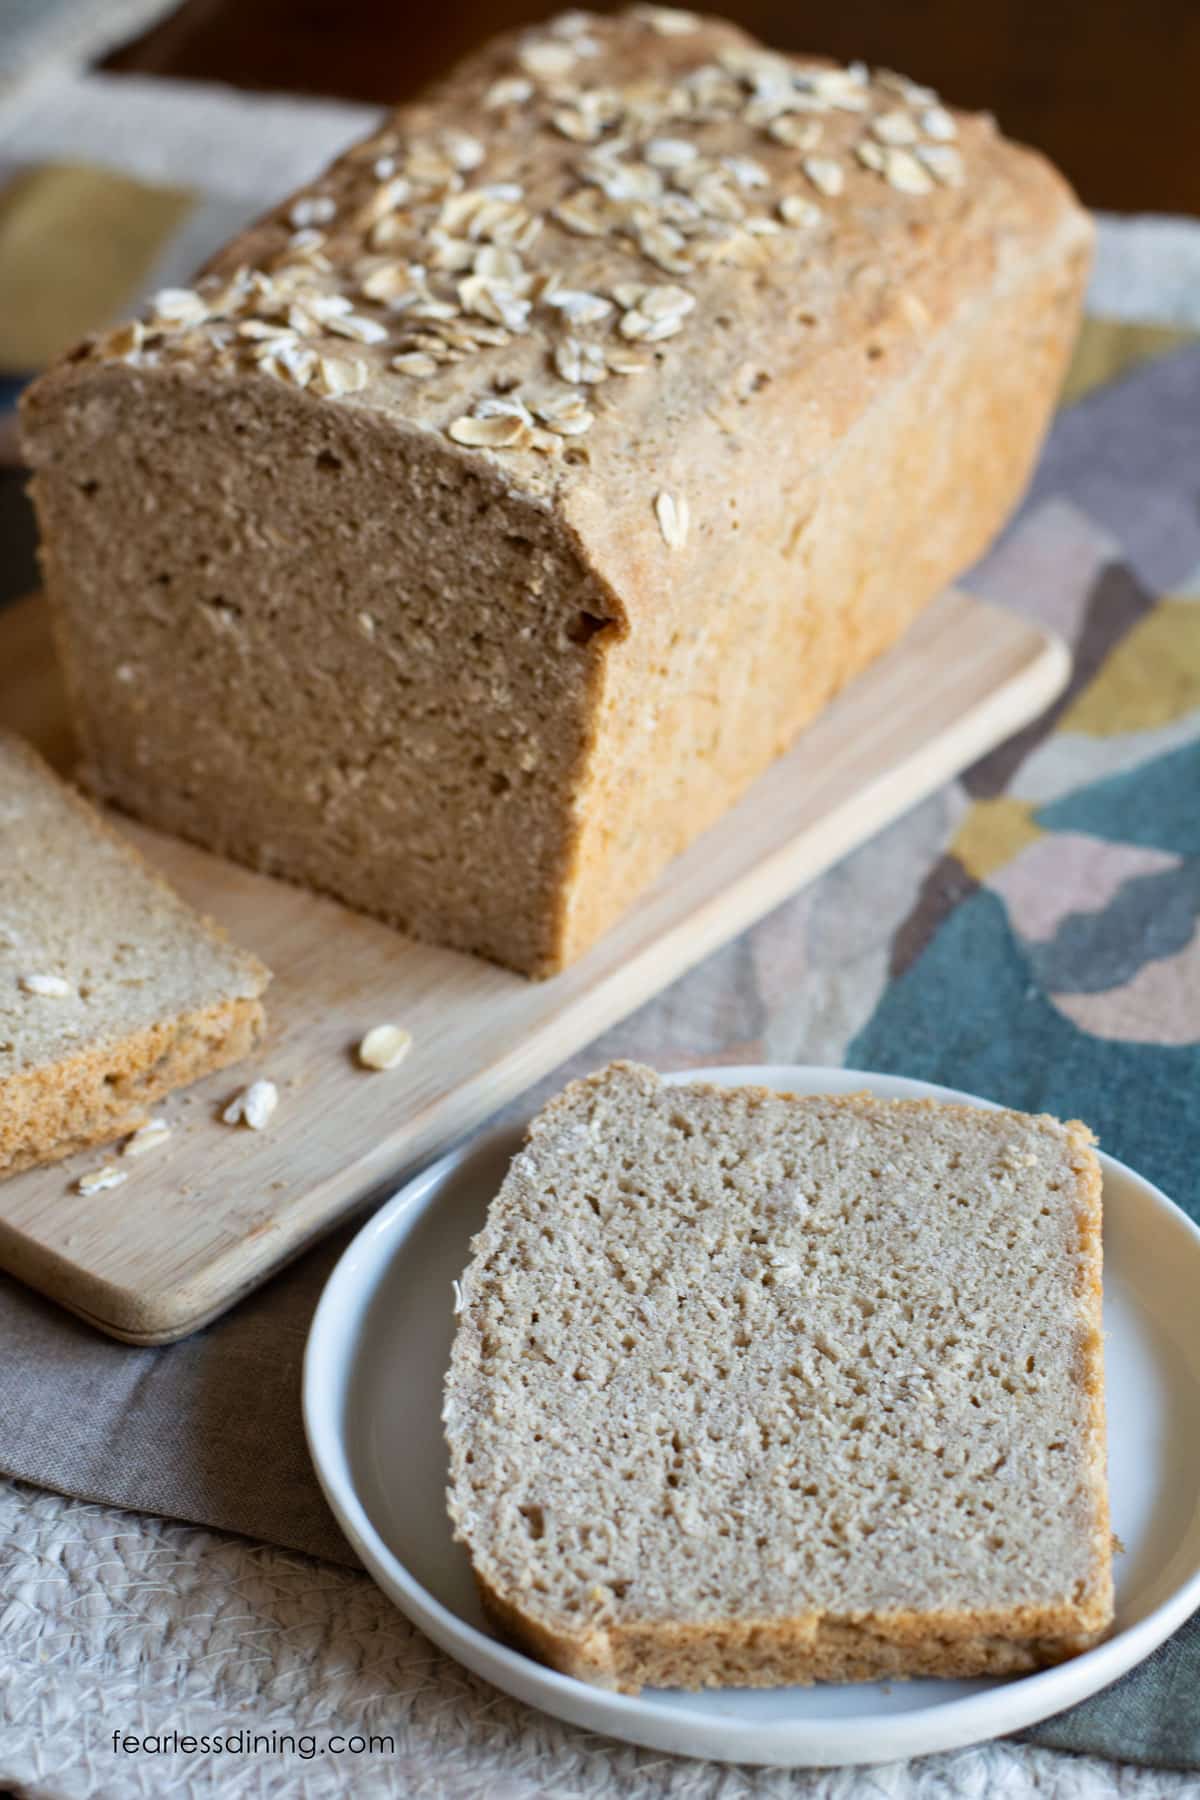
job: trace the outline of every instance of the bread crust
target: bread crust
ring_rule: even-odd
[[[172,1017],[143,1030],[85,1050],[75,1056],[20,1072],[0,1083],[0,1179],[30,1167],[58,1161],[88,1147],[111,1142],[135,1130],[145,1120],[148,1110],[170,1093],[248,1057],[261,1038],[266,1014],[258,999],[233,999]]]
[[[935,1677],[952,1678],[1023,1673],[1064,1661],[1100,1642],[1112,1620],[1101,1589],[1085,1606],[1024,1607],[986,1612],[813,1613],[786,1619],[736,1619],[694,1622],[650,1620],[596,1627],[581,1636],[555,1630],[498,1591],[476,1567],[475,1580],[486,1614],[499,1632],[549,1666],[590,1684],[636,1695],[644,1686],[699,1690],[714,1687],[763,1687]]]

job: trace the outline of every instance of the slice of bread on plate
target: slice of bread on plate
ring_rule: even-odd
[[[491,1618],[526,1650],[575,1677],[625,1690],[1019,1672],[1067,1657],[1095,1642],[1112,1620],[1101,1329],[1101,1177],[1089,1130],[1076,1122],[934,1101],[792,1095],[753,1088],[666,1084],[648,1068],[619,1063],[569,1087],[536,1118],[472,1248],[446,1389],[450,1512]]]
[[[0,733],[0,1177],[134,1130],[151,1106],[170,1091],[248,1055],[260,1035],[268,972],[256,958],[231,944],[217,925],[194,912],[99,815],[17,738]]]

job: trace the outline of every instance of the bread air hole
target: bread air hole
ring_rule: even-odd
[[[585,645],[599,632],[603,629],[607,621],[582,610],[567,628],[567,635],[570,641],[576,644]]]
[[[533,1503],[527,1503],[518,1508],[525,1522],[527,1531],[530,1538],[536,1541],[542,1539],[545,1534],[545,1520],[544,1511],[541,1505]]]

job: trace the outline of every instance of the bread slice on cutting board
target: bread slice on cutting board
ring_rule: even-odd
[[[0,733],[0,1177],[134,1130],[150,1106],[172,1090],[243,1058],[255,1045],[263,1023],[262,995],[270,974],[255,957],[230,944],[221,929],[189,908],[160,877],[19,739]]]

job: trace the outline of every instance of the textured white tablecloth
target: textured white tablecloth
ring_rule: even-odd
[[[1051,1796],[1056,1800],[1125,1796],[1132,1800],[1170,1800],[1200,1793],[1199,1780],[999,1743],[905,1765],[823,1772],[743,1770],[640,1751],[557,1723],[495,1692],[440,1654],[391,1607],[366,1577],[201,1530],[71,1502],[9,1485],[0,1495],[4,1606],[0,1652],[0,1776],[29,1796],[163,1799],[168,1793],[319,1800],[327,1796],[445,1796],[447,1800],[641,1800],[738,1800],[751,1795],[783,1800],[890,1800]],[[237,1731],[392,1734],[394,1750],[376,1756],[114,1756],[113,1731],[146,1733],[174,1730],[202,1735]]]
[[[470,1797],[480,1800],[614,1800],[618,1796],[732,1800],[744,1795],[851,1800],[1041,1795],[1159,1800],[1200,1795],[1200,1779],[1000,1743],[881,1769],[817,1772],[745,1770],[633,1750],[549,1720],[487,1688],[432,1648],[361,1575],[212,1532],[65,1499],[11,1483],[0,1483],[0,1785],[56,1800],[177,1793],[307,1800],[335,1794]],[[131,79],[114,93],[115,78],[52,75],[0,110],[0,160],[58,155],[106,160],[152,179],[191,179],[199,145],[206,145],[205,185],[224,188],[226,212],[257,205],[265,166],[278,190],[302,178],[372,116],[365,108],[272,101],[265,110],[224,91]],[[1105,220],[1092,302],[1096,313],[1200,326],[1200,225],[1170,220]],[[113,1732],[171,1732],[236,1733],[390,1734],[395,1748],[376,1754],[114,1754]],[[245,143],[251,133],[257,147],[253,178]],[[699,1026],[693,974],[689,1010]]]

